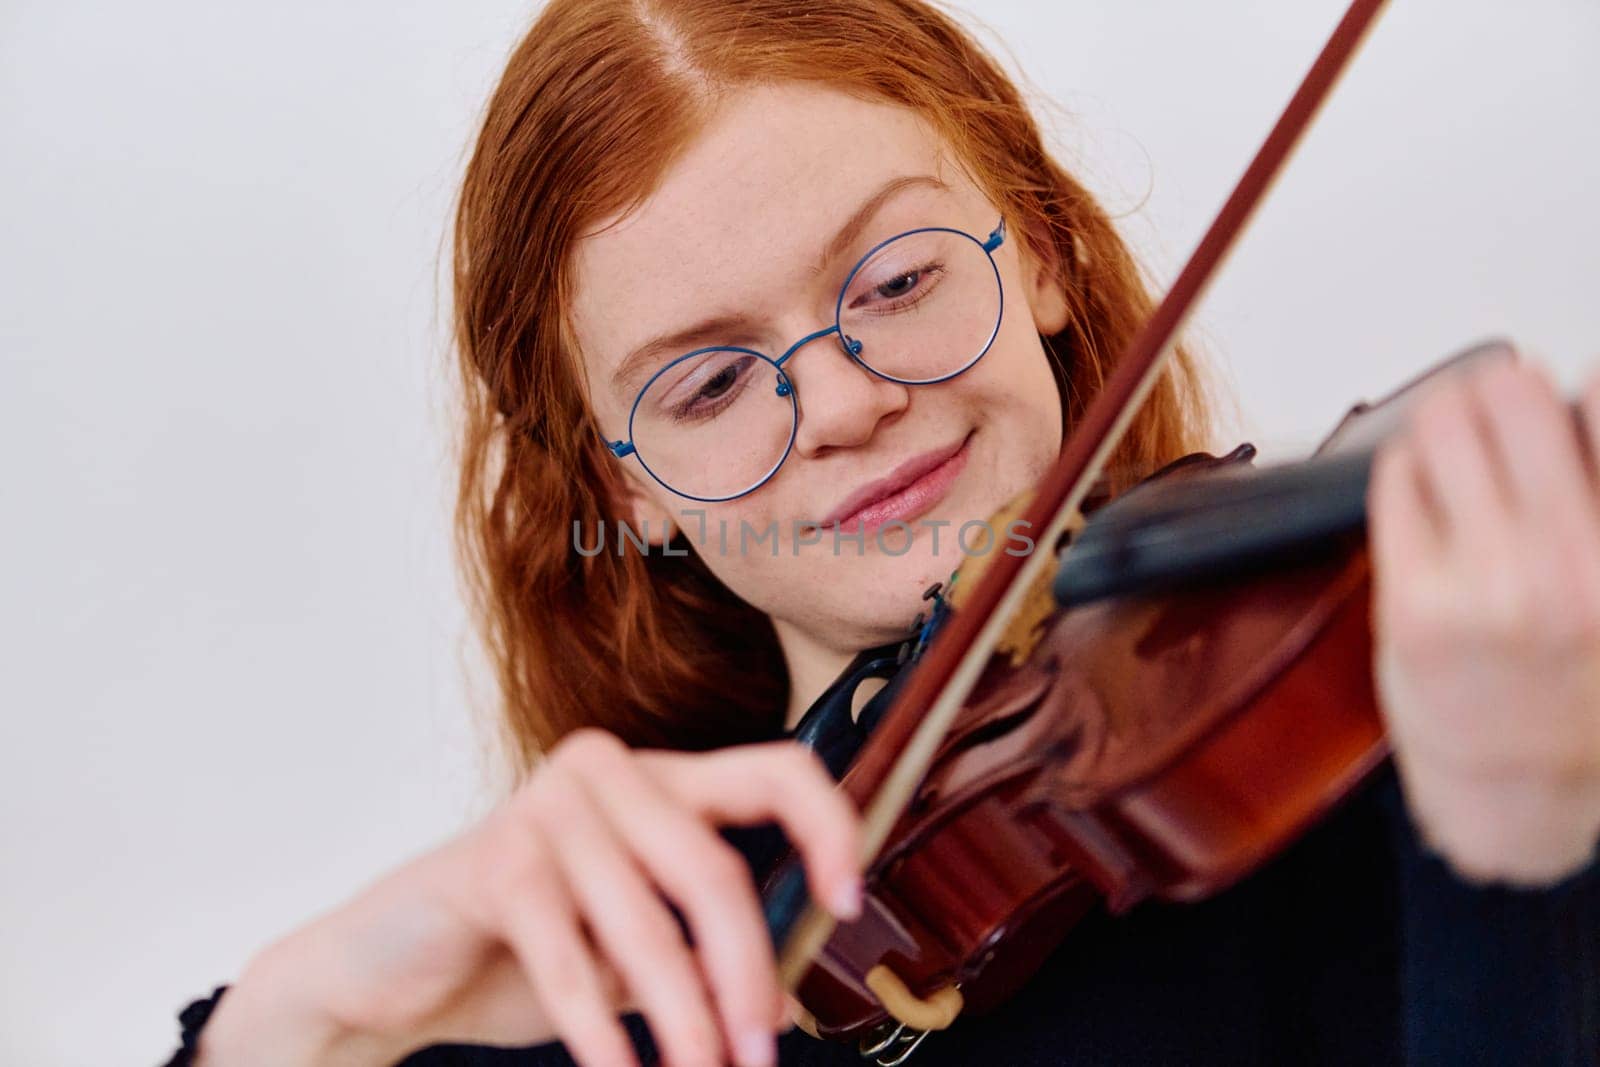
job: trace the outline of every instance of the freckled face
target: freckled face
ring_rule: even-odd
[[[792,449],[779,471],[756,491],[723,503],[699,503],[679,497],[653,480],[634,456],[618,460],[634,496],[634,517],[658,531],[668,517],[694,539],[704,527],[707,540],[696,551],[738,596],[772,616],[779,628],[831,649],[855,649],[898,638],[921,607],[921,592],[960,565],[955,533],[964,521],[986,519],[1010,497],[1036,483],[1058,454],[1062,438],[1062,406],[1039,335],[1062,328],[1060,287],[1023,253],[1016,220],[1008,220],[1008,236],[995,253],[1005,310],[992,346],[971,369],[936,385],[906,385],[879,378],[849,359],[834,336],[810,342],[784,363],[801,411]],[[660,355],[643,375],[692,349],[718,344],[739,345],[778,357],[802,337],[832,325],[839,290],[854,263],[880,241],[919,227],[954,227],[982,240],[996,227],[1001,213],[970,180],[937,134],[909,110],[804,85],[749,88],[728,101],[637,212],[602,222],[576,246],[573,320],[595,415],[609,440],[627,439],[629,412],[643,378],[615,389],[612,374],[642,343],[713,317],[746,315],[752,325]],[[915,484],[897,510],[909,527],[867,533],[864,551],[826,531],[815,545],[793,537],[796,524],[823,519],[861,489],[911,460],[953,450],[965,443],[956,459]],[[829,240],[863,203],[897,178],[929,178],[900,185],[818,274],[815,267]],[[771,541],[739,547],[741,523],[755,531],[780,530],[776,556]]]

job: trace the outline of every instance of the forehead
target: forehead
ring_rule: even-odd
[[[914,187],[896,196],[879,217],[888,221],[937,204],[954,204],[978,194],[936,132],[911,110],[810,86],[751,87],[733,94],[639,208],[624,217],[603,220],[578,242],[574,252],[572,322],[595,400],[601,404],[611,372],[637,344],[716,314],[744,314],[764,318],[793,305],[798,287],[834,293],[852,259],[818,276],[812,271],[826,241],[863,200],[896,176],[927,174],[941,179],[952,191]]]

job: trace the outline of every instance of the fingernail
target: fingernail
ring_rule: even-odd
[[[862,889],[859,877],[851,877],[836,889],[832,899],[832,910],[837,918],[848,921],[856,919],[860,915],[862,903]]]
[[[776,1061],[776,1043],[773,1034],[760,1029],[752,1029],[744,1032],[739,1040],[736,1052],[738,1064],[742,1067],[772,1067]]]

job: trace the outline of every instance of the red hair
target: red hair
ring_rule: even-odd
[[[618,477],[584,401],[580,357],[564,313],[571,292],[570,252],[588,226],[638,205],[703,126],[718,93],[753,83],[805,82],[912,109],[943,136],[1036,259],[1059,268],[1071,304],[1068,326],[1044,342],[1058,379],[1069,429],[1152,304],[1135,263],[1101,207],[1047,152],[1034,117],[999,64],[944,10],[920,0],[557,0],[546,7],[514,52],[490,101],[461,189],[454,233],[455,338],[463,393],[456,536],[473,612],[499,678],[502,731],[514,769],[525,772],[543,750],[579,725],[597,725],[633,743],[698,749],[771,735],[787,707],[787,675],[769,619],[726,589],[697,558],[634,553],[581,556],[569,547],[574,519],[590,531],[623,515]],[[1205,424],[1204,401],[1194,362],[1182,351],[1137,418],[1113,462],[1120,472],[1148,471],[1198,446]]]

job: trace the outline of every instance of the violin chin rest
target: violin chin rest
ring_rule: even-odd
[[[953,985],[947,985],[925,999],[913,994],[898,975],[889,966],[880,963],[872,967],[865,977],[865,983],[892,1017],[906,1026],[923,1031],[942,1030],[951,1025],[960,1014],[964,1002],[961,992]]]

